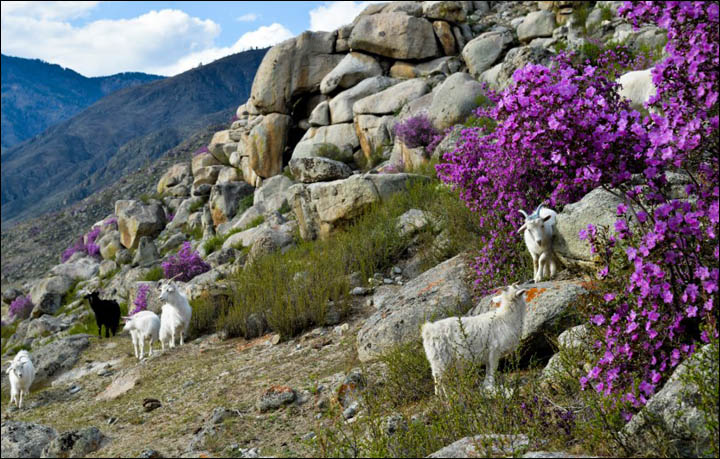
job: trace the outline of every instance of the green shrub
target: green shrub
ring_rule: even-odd
[[[204,242],[203,246],[207,254],[210,254],[221,248],[228,235],[224,235],[216,234]]]
[[[189,206],[188,210],[188,214],[191,214],[195,212],[204,206],[206,204],[202,201],[195,201]]]
[[[195,227],[191,230],[188,230],[188,228],[186,224],[185,226],[185,233],[188,237],[190,239],[197,240],[201,240],[203,235],[203,231],[201,227]]]
[[[256,217],[249,223],[248,224],[244,229],[245,230],[250,229],[256,227],[260,225],[265,222],[265,216],[261,215]]]
[[[191,301],[190,304],[192,308],[192,315],[189,330],[189,337],[194,338],[209,333],[213,333],[216,329],[216,324],[218,317],[226,312],[229,306],[229,298],[223,296],[219,299],[211,297],[206,291],[201,296]]]
[[[249,194],[241,199],[238,205],[238,207],[236,215],[241,215],[249,208],[253,205],[254,199],[254,194]]]
[[[146,273],[141,280],[144,281],[148,281],[153,282],[158,281],[164,278],[163,270],[161,266],[155,266]]]

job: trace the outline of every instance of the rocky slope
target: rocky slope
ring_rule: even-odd
[[[40,133],[52,125],[70,118],[101,98],[121,89],[164,78],[160,76],[134,72],[128,72],[109,76],[88,78],[72,70],[36,59],[27,59],[2,55],[2,94],[1,143],[3,151]]]
[[[266,50],[252,50],[230,56],[173,77],[116,92],[104,98],[71,119],[54,126],[41,135],[6,151],[2,157],[2,223],[4,228],[13,221],[64,207],[115,181],[119,177],[151,161],[195,131],[210,124],[228,120],[232,115],[230,107],[247,98],[253,75]]]
[[[52,455],[58,439],[71,434],[83,439],[76,455],[273,456],[357,455],[371,450],[376,433],[392,445],[394,432],[431,423],[435,414],[448,407],[430,394],[433,385],[426,370],[417,388],[401,374],[400,391],[413,393],[405,403],[393,393],[392,413],[373,413],[374,396],[391,386],[392,367],[379,356],[417,342],[422,321],[493,310],[491,296],[474,298],[467,257],[473,246],[454,246],[450,206],[431,207],[448,190],[420,171],[457,141],[457,129],[451,129],[433,151],[408,147],[395,134],[393,124],[424,111],[437,128],[454,128],[466,121],[483,89],[477,79],[500,89],[510,83],[513,70],[529,62],[546,62],[558,46],[581,46],[589,23],[598,19],[594,32],[607,41],[628,30],[618,18],[602,19],[601,8],[617,8],[617,2],[598,2],[581,25],[570,2],[396,2],[370,5],[352,24],[333,32],[306,32],[269,50],[258,70],[248,101],[236,109],[237,120],[214,134],[206,149],[164,170],[152,197],[123,196],[94,228],[86,227],[86,243],[97,242],[99,254],[76,253],[21,289],[2,292],[5,303],[27,293],[35,306],[3,341],[4,365],[18,348],[30,347],[43,378],[24,409],[3,411],[3,455],[29,446]],[[594,265],[593,255],[577,234],[589,223],[612,222],[619,199],[599,188],[558,211],[556,251],[568,269],[548,282],[525,284],[528,309],[516,371],[501,369],[522,388],[556,385],[566,349],[591,347],[577,314],[598,280],[581,272]],[[149,290],[147,309],[159,311],[158,282],[149,275],[177,253],[182,244],[207,260],[208,270],[183,284],[194,306],[193,341],[140,362],[132,356],[129,339],[123,335],[102,341],[76,333],[92,316],[76,293],[78,289],[102,290],[104,296],[129,305],[140,291]],[[444,437],[444,430],[424,442],[438,446],[436,456],[490,455],[541,457],[613,454],[606,445],[590,452],[581,437],[551,445],[572,451],[536,452],[549,443],[549,435],[501,435],[484,430],[464,439]],[[698,445],[706,445],[710,434],[698,427],[700,415],[690,398],[667,396],[676,393],[678,376],[646,410],[651,419],[690,406],[679,419],[662,421],[672,441],[691,430]],[[377,272],[371,272],[357,248],[392,254]],[[390,220],[359,227],[364,217],[394,205],[398,211]],[[630,44],[663,36],[656,28],[623,34]],[[645,422],[639,422],[618,434],[643,439]],[[353,242],[343,247],[354,259],[327,250],[333,240]],[[423,270],[429,252],[444,254],[435,266]],[[318,253],[329,253],[340,260],[319,258]],[[330,428],[347,441],[332,439]],[[506,396],[496,394],[503,410]],[[482,420],[489,430],[494,419]],[[396,455],[414,455],[400,448]]]

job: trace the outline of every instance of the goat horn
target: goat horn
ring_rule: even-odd
[[[528,217],[527,213],[523,210],[521,209],[517,210],[527,219]]]

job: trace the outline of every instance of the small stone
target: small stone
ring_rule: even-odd
[[[350,406],[345,409],[342,414],[344,419],[348,420],[349,419],[353,418],[357,414],[358,408],[358,404],[357,402],[353,402]]]
[[[316,434],[313,432],[308,432],[308,433],[302,436],[301,439],[304,441],[309,441],[314,439],[315,437],[316,439]]]
[[[335,327],[333,331],[334,333],[338,335],[342,335],[346,332],[347,332],[349,328],[349,324],[347,323],[340,325]]]
[[[139,458],[148,459],[152,459],[163,458],[164,456],[159,451],[152,449],[144,449],[138,457]]]
[[[389,278],[384,278],[383,281],[384,284],[389,285],[393,284],[393,279]]]
[[[108,425],[112,425],[116,423],[118,420],[118,418],[116,417],[110,417],[109,419],[108,417],[107,423]]]
[[[352,289],[351,294],[357,296],[363,296],[367,295],[370,291],[371,290],[365,287],[356,287]]]
[[[184,389],[186,389],[190,387],[195,384],[194,381],[190,380],[184,383],[182,387]]]
[[[73,385],[69,390],[68,392],[71,394],[74,394],[82,390],[82,388],[81,386]]]
[[[402,269],[400,267],[396,266],[395,265],[392,269],[393,273],[396,274],[402,274]]]
[[[145,398],[143,401],[143,407],[145,411],[145,412],[149,412],[161,407],[162,405],[159,400],[152,398]]]
[[[264,412],[277,409],[284,405],[292,403],[296,398],[296,392],[291,388],[287,386],[272,386],[263,394],[258,403],[258,409],[260,412]]]

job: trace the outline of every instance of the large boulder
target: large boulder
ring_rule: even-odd
[[[187,222],[190,215],[194,211],[205,202],[204,198],[197,196],[193,196],[182,201],[176,210],[173,220],[167,224],[168,229],[173,230],[180,228]]]
[[[320,84],[320,90],[322,94],[328,94],[334,91],[338,88],[348,88],[353,86],[364,79],[383,74],[382,68],[378,62],[374,57],[362,53],[352,52],[345,56],[333,70],[324,77]]]
[[[202,167],[195,171],[192,184],[194,190],[205,184],[210,185],[214,185],[217,181],[219,174],[225,167],[221,165],[214,165],[210,166]]]
[[[155,237],[165,228],[166,218],[163,208],[159,204],[153,203],[144,206],[140,201],[130,200],[118,200],[115,204],[115,214],[118,220],[118,227],[120,232],[122,245],[129,249],[136,248],[139,242],[139,238],[143,236]]]
[[[352,170],[348,166],[341,162],[319,157],[307,157],[305,158],[295,158],[290,160],[289,167],[294,177],[301,182],[306,183],[310,183],[348,178],[352,174]]]
[[[522,285],[519,287],[527,289],[525,299],[527,307],[525,320],[521,337],[522,358],[529,358],[536,357],[541,358],[549,357],[552,353],[553,345],[552,340],[565,330],[577,324],[580,319],[577,312],[579,304],[587,290],[583,282],[576,280],[571,281],[552,281]],[[468,316],[478,315],[497,308],[499,304],[493,303],[492,299],[495,294],[491,294],[483,297],[478,304],[469,311]]]
[[[377,76],[364,80],[353,87],[342,92],[335,96],[329,103],[330,118],[331,124],[345,123],[353,121],[353,106],[355,102],[370,95],[375,94],[397,83],[398,80],[384,76]]]
[[[294,221],[288,221],[278,225],[267,222],[260,225],[231,235],[223,244],[223,249],[233,248],[238,249],[245,247],[253,247],[258,240],[263,239],[271,238],[273,242],[273,246],[277,248],[281,248],[291,244],[294,239],[294,234],[297,228],[297,223]]]
[[[376,94],[371,95],[357,101],[353,106],[353,114],[374,114],[378,115],[387,114],[391,114],[402,108],[408,102],[418,98],[429,92],[430,87],[426,81],[418,78],[405,81],[384,90]]]
[[[527,436],[523,434],[516,435],[506,434],[483,434],[470,437],[465,437],[450,444],[427,456],[429,458],[461,458],[484,457],[520,457],[519,454],[528,450],[530,442]],[[554,454],[546,457],[573,457]],[[521,456],[524,457],[539,457],[537,456]]]
[[[713,358],[711,345],[707,344],[687,360],[678,366],[661,390],[652,396],[643,409],[630,420],[621,431],[621,436],[636,452],[641,453],[653,450],[647,446],[652,445],[658,432],[672,440],[681,457],[701,457],[711,450],[712,435],[707,420],[714,414],[705,412],[698,408],[699,396],[698,384],[717,385],[718,369],[717,357]],[[698,376],[693,381],[687,382],[690,369]],[[715,406],[715,415],[717,415],[717,406]]]
[[[229,166],[227,167],[223,167],[220,171],[217,178],[216,184],[222,184],[243,181],[242,172],[235,167]]]
[[[225,145],[230,143],[234,143],[230,137],[230,130],[220,130],[222,131],[215,132],[208,146],[208,150],[219,163],[224,164],[229,164],[229,159],[224,147]]]
[[[291,117],[287,115],[275,113],[271,113],[264,116],[261,122],[251,129],[245,144],[245,149],[249,159],[249,165],[257,175],[263,178],[271,177],[282,172],[282,165],[283,155],[286,145],[289,131],[292,121]]]
[[[389,71],[390,77],[403,79],[420,78],[424,78],[436,75],[441,75],[448,76],[459,71],[462,65],[458,58],[453,56],[445,56],[427,62],[417,63],[401,61],[396,61],[391,67]]]
[[[342,59],[344,55],[332,54],[335,37],[335,32],[311,32],[307,31],[294,38],[285,41],[275,46],[268,51],[256,73],[252,86],[250,100],[255,108],[264,114],[275,112],[286,114],[290,112],[289,104],[296,96],[318,90],[321,81]]]
[[[104,260],[114,259],[116,252],[122,248],[121,237],[120,232],[116,230],[112,230],[98,239],[97,243],[100,249],[100,254]]]
[[[384,13],[360,17],[354,26],[350,38],[350,48],[354,50],[361,50],[396,59],[425,59],[438,56],[439,52],[431,23],[425,19],[411,16],[402,13],[397,12],[393,13]]]
[[[56,437],[43,449],[41,458],[64,458],[68,457],[75,458],[82,458],[99,449],[107,438],[98,428],[92,427],[64,432]]]
[[[524,46],[510,49],[506,54],[502,62],[496,70],[495,67],[485,72],[481,76],[480,80],[488,83],[491,88],[499,90],[504,89],[513,83],[512,77],[516,70],[530,64],[535,64],[549,66],[554,55],[551,51],[543,47],[535,46]]]
[[[376,357],[396,345],[420,339],[420,327],[426,321],[434,321],[450,316],[464,314],[472,305],[472,297],[469,283],[467,279],[467,262],[463,255],[459,255],[425,272],[409,282],[392,295],[383,296],[384,301],[376,301],[377,312],[367,319],[357,335],[357,346],[358,356],[361,361],[366,361]]]
[[[217,166],[221,163],[212,155],[208,152],[204,152],[193,156],[191,163],[191,171],[193,176],[195,176],[201,168],[212,166]]]
[[[170,187],[174,187],[193,175],[189,163],[183,162],[171,166],[160,179],[157,185],[157,193],[165,193]]]
[[[309,125],[313,127],[322,126],[326,126],[330,124],[329,102],[326,100],[318,104],[312,111],[308,120]]]
[[[462,56],[466,64],[471,75],[476,78],[482,73],[492,67],[498,60],[504,51],[513,41],[513,34],[507,29],[501,29],[501,30],[483,33],[466,44],[462,51]]]
[[[597,229],[601,226],[607,226],[612,232],[617,218],[617,206],[624,201],[602,188],[598,188],[589,193],[578,202],[566,205],[558,215],[556,221],[557,230],[553,244],[554,252],[566,266],[581,267],[594,267],[595,255],[591,253],[589,241],[580,239],[579,232],[586,229],[589,224],[593,224]]]
[[[455,73],[447,78],[434,92],[434,96],[429,113],[435,127],[442,130],[456,124],[464,122],[477,106],[476,99],[483,94],[483,86],[468,74],[464,73]]]
[[[438,19],[457,23],[464,22],[466,18],[466,11],[462,4],[470,2],[450,1],[424,1],[422,4],[422,15],[430,19]]]
[[[444,55],[449,56],[455,55],[457,53],[456,46],[456,41],[451,27],[446,21],[434,21],[432,24],[436,35],[442,47]]]
[[[43,450],[57,435],[57,431],[50,427],[39,424],[20,421],[6,420],[1,425],[1,454],[3,458],[39,458]]]
[[[230,183],[213,185],[209,200],[209,207],[213,223],[215,227],[222,223],[226,222],[235,216],[241,199],[253,193],[255,188],[243,182],[232,182]]]
[[[40,280],[31,288],[30,293],[31,300],[34,305],[32,313],[32,317],[38,317],[44,314],[54,314],[61,306],[63,296],[73,287],[73,281],[68,277],[60,275],[56,275]]]
[[[56,275],[63,276],[73,279],[80,280],[86,280],[94,276],[99,271],[99,263],[94,259],[89,257],[85,257],[71,263],[69,262],[54,266],[51,270],[51,273]]]
[[[135,266],[149,266],[155,263],[160,257],[156,246],[152,239],[146,236],[141,237],[136,251],[133,258],[132,264]]]
[[[372,203],[386,199],[394,193],[406,190],[409,183],[418,180],[427,180],[427,177],[410,174],[365,174],[363,175],[354,175],[344,180],[315,183],[307,185],[302,184],[294,185],[289,189],[289,202],[297,220],[301,238],[308,240],[328,237],[338,224],[352,219],[358,216]]]
[[[262,187],[255,190],[253,202],[253,206],[259,206],[267,212],[279,211],[287,202],[288,190],[295,182],[289,178],[283,175],[279,175],[263,181]]]
[[[524,19],[522,23],[518,26],[517,31],[518,39],[522,42],[527,42],[535,38],[542,37],[551,37],[556,26],[555,15],[551,12],[542,10],[529,13]]]
[[[331,145],[328,148],[336,147],[339,151],[349,151],[351,153],[360,146],[353,123],[343,123],[341,124],[334,124],[329,126],[311,127],[296,145],[292,155],[292,159],[317,156],[323,156],[320,151],[323,148],[317,148],[321,145]]]
[[[364,115],[359,115],[355,117],[355,129],[362,149],[366,159],[370,160],[381,149],[392,144],[394,137],[393,128],[396,121],[396,117],[389,115],[384,116]]]
[[[33,385],[40,385],[49,382],[72,368],[79,359],[81,354],[90,344],[88,335],[82,334],[68,336],[52,341],[44,346],[34,350],[32,354],[32,359],[36,373]]]

